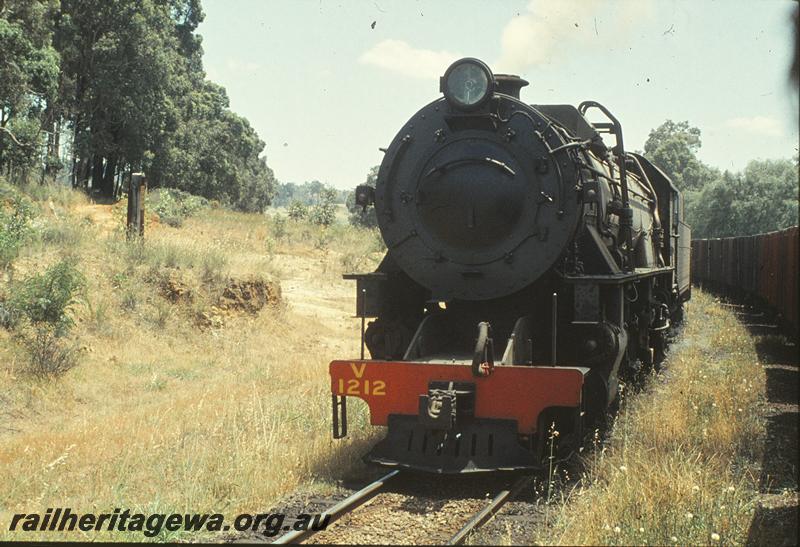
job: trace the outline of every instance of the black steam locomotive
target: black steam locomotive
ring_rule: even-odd
[[[355,195],[360,206],[374,206],[387,252],[376,272],[345,276],[357,281],[357,316],[374,319],[362,334],[362,359],[333,361],[330,366],[335,438],[346,435],[346,396],[360,397],[369,405],[372,424],[388,426],[387,435],[366,458],[375,463],[443,473],[537,468],[541,463],[549,429],[555,424],[562,446],[578,445],[588,417],[601,416],[617,394],[619,377],[657,362],[664,352],[665,334],[690,295],[690,230],[684,222],[682,196],[666,175],[643,156],[625,151],[620,123],[602,104],[591,101],[573,105],[528,105],[520,100],[520,89],[529,83],[514,75],[494,75],[482,61],[467,57],[452,64],[439,82],[444,96],[423,107],[402,128],[385,152],[375,189],[360,185]],[[613,136],[613,146],[603,141],[602,134]],[[367,347],[372,359],[364,359],[363,346]],[[589,121],[590,111],[603,121]]]

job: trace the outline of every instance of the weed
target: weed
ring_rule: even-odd
[[[86,297],[85,302],[89,312],[88,321],[88,326],[95,334],[99,334],[104,336],[108,336],[112,335],[112,323],[109,312],[110,305],[108,300],[102,295],[89,293]]]
[[[123,290],[120,304],[123,311],[128,312],[132,312],[136,310],[138,303],[139,296],[138,296],[131,286]]]
[[[144,240],[137,238],[129,240],[123,237],[118,237],[108,240],[107,246],[110,252],[115,253],[121,250],[127,272],[132,272],[136,267],[145,263],[149,254],[149,250],[146,246]]]
[[[272,218],[271,228],[272,234],[275,239],[280,240],[284,238],[287,233],[286,218],[280,214],[275,214]]]
[[[30,233],[30,222],[33,216],[33,207],[29,200],[12,190],[2,187],[0,193],[0,271],[8,269],[19,254],[20,249]]]
[[[45,183],[43,184],[28,182],[20,187],[23,193],[36,201],[44,203],[52,204],[63,209],[68,209],[77,205],[87,203],[88,199],[85,193],[79,191],[75,191],[67,185],[55,183]]]
[[[173,312],[171,303],[158,299],[153,302],[154,312],[150,319],[152,325],[162,330],[167,324]]]
[[[327,230],[323,229],[314,234],[313,239],[313,245],[315,249],[320,250],[326,250],[332,238],[330,232]]]
[[[67,342],[56,329],[48,325],[41,325],[28,329],[16,337],[25,350],[28,358],[25,372],[39,378],[50,378],[59,376],[71,369],[77,364],[77,352],[75,347]]]
[[[226,256],[222,253],[213,249],[209,249],[201,256],[202,276],[203,280],[209,283],[215,283],[221,281],[225,277],[228,260]]]
[[[4,300],[0,300],[0,326],[6,329],[10,330],[15,328],[19,322],[20,314],[12,305]]]
[[[640,394],[632,395],[622,390],[625,399],[616,418],[606,446],[599,450],[600,441],[597,431],[593,439],[594,449],[586,462],[587,473],[550,528],[535,542],[547,544],[708,544],[716,536],[721,543],[745,543],[758,487],[757,463],[764,431],[758,416],[758,406],[764,394],[764,372],[758,363],[753,340],[734,316],[699,291],[693,291],[690,316],[682,336],[681,344],[672,351],[665,364],[665,372],[652,378]]]
[[[34,274],[16,285],[10,303],[12,308],[17,310],[29,320],[33,325],[47,324],[60,331],[68,329],[73,323],[67,312],[75,304],[77,292],[83,288],[85,284],[84,276],[77,270],[72,262],[67,260],[56,263],[41,274]]]
[[[208,200],[177,189],[159,189],[148,194],[146,208],[158,214],[161,221],[171,226],[176,227],[182,226],[184,219],[209,206]]]
[[[345,250],[340,256],[340,261],[342,273],[362,272],[370,269],[375,266],[371,254],[363,249],[355,248],[351,250]]]
[[[166,388],[167,381],[161,378],[155,370],[146,385],[146,389],[150,391],[161,391]]]
[[[164,244],[159,246],[156,251],[159,254],[154,254],[153,264],[162,265],[168,268],[176,268],[187,263],[184,254],[176,245]]]
[[[65,219],[58,221],[49,223],[42,227],[38,234],[39,239],[43,244],[56,246],[60,248],[73,248],[78,246],[82,243],[87,232],[86,227],[77,224],[71,221]]]

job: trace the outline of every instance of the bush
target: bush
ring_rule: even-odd
[[[324,226],[330,226],[335,221],[335,205],[331,204],[318,204],[312,208],[309,214],[309,221],[313,224]]]
[[[273,182],[272,178],[257,176],[254,175],[244,180],[240,189],[238,198],[234,201],[233,206],[236,210],[249,213],[263,213],[269,204],[274,193]]]
[[[377,215],[374,207],[370,207],[364,210],[359,206],[354,207],[349,209],[350,214],[349,217],[349,223],[354,226],[358,226],[368,228],[377,228],[378,226]]]
[[[276,214],[272,219],[272,223],[271,228],[272,234],[275,239],[281,239],[286,236],[287,232],[286,225],[286,217],[279,214]]]
[[[298,221],[306,218],[308,214],[308,210],[307,206],[298,200],[294,200],[288,207],[287,212],[288,217],[294,221]]]
[[[0,301],[0,326],[7,329],[11,329],[17,324],[18,320],[18,315],[14,309],[5,301]]]
[[[174,227],[180,227],[184,219],[209,206],[209,201],[205,198],[191,194],[187,192],[172,188],[168,189],[160,189],[147,196],[149,201],[153,202],[146,207],[158,214],[160,221]]]
[[[77,352],[74,345],[69,345],[62,336],[58,329],[48,325],[37,327],[19,336],[18,339],[28,355],[27,372],[39,378],[58,376],[73,368],[77,363]]]
[[[19,254],[19,250],[30,232],[30,221],[33,216],[33,206],[27,199],[15,192],[0,188],[0,270],[7,270]]]
[[[67,313],[76,300],[76,295],[83,287],[85,283],[84,277],[75,267],[71,261],[64,260],[50,267],[42,274],[34,274],[16,285],[9,303],[12,313],[25,318],[34,326],[48,326],[54,329],[57,333],[64,332],[73,324]]]
[[[2,304],[2,322],[5,327],[19,329],[15,337],[28,356],[26,372],[38,377],[48,377],[62,374],[77,365],[77,356],[74,345],[70,345],[64,337],[73,323],[68,314],[70,307],[75,303],[77,294],[85,285],[84,277],[75,267],[71,261],[64,260],[48,268],[43,274],[35,274],[18,283],[14,284],[11,298]]]

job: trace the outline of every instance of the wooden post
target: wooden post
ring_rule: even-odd
[[[130,175],[128,198],[127,221],[127,236],[129,240],[136,235],[140,237],[144,237],[145,197],[147,189],[147,181],[144,173],[135,173]]]

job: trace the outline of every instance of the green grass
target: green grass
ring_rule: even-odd
[[[663,373],[651,379],[644,392],[627,398],[606,444],[591,451],[586,461],[587,471],[574,490],[560,492],[558,502],[545,509],[552,524],[531,540],[543,544],[667,545],[672,544],[745,544],[758,493],[758,477],[765,433],[758,406],[764,400],[765,374],[757,359],[754,339],[730,312],[705,293],[695,290],[688,306],[688,320],[681,338],[673,347]]]

